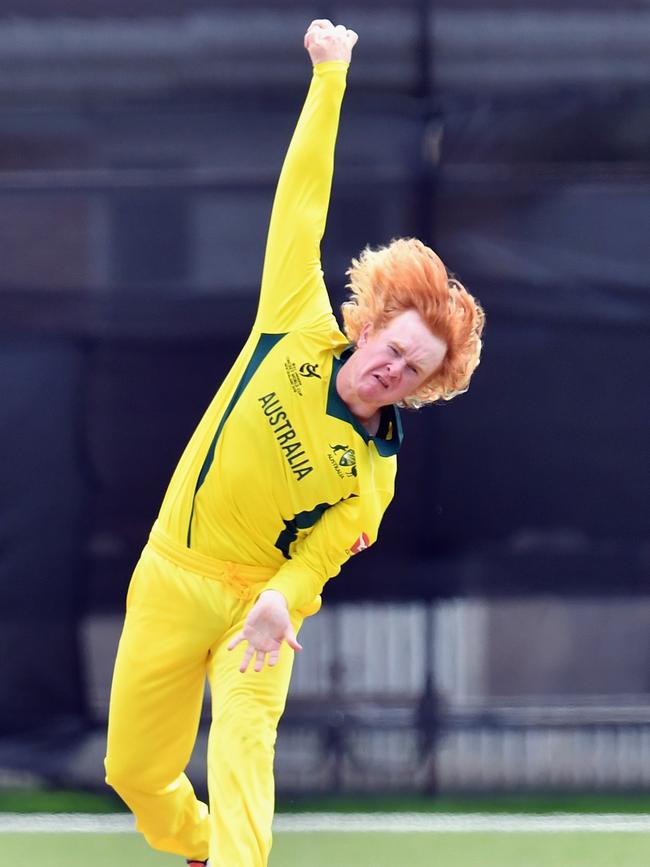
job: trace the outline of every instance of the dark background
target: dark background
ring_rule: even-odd
[[[450,404],[407,413],[396,497],[386,516],[379,545],[357,558],[326,589],[326,601],[538,594],[646,594],[650,551],[648,527],[648,271],[650,106],[648,102],[647,7],[645,3],[507,3],[239,3],[68,3],[55,15],[50,4],[25,1],[0,7],[0,39],[9,40],[0,99],[0,442],[0,732],[59,718],[86,716],[77,624],[90,612],[121,611],[128,580],[180,451],[251,328],[275,181],[310,79],[301,36],[312,17],[341,19],[360,33],[342,114],[332,204],[322,257],[335,307],[344,297],[345,268],[363,246],[413,234],[430,243],[486,309],[485,349],[469,393]]]

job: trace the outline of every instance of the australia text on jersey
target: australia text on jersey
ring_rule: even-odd
[[[258,398],[258,399],[269,422],[276,438],[292,471],[299,481],[313,471],[313,467],[301,443],[298,439],[295,430],[274,391]]]

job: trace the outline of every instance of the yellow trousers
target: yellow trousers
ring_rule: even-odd
[[[271,826],[274,808],[273,760],[277,726],[285,705],[293,661],[293,651],[284,645],[277,666],[241,674],[238,670],[246,643],[229,652],[226,645],[241,629],[259,589],[245,568],[213,561],[204,564],[191,552],[176,550],[154,531],[134,572],[127,598],[127,613],[117,655],[110,704],[105,778],[135,814],[137,828],[153,847],[189,858],[210,859],[212,867],[266,867],[271,846]],[[199,724],[206,674],[212,691],[212,719],[208,747],[208,784],[210,808],[198,800],[184,771],[191,755]],[[297,632],[303,617],[292,613],[292,622]]]

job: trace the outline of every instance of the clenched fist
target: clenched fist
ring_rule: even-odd
[[[341,61],[350,62],[353,47],[358,40],[358,36],[355,32],[340,25],[335,26],[332,22],[326,19],[312,21],[305,35],[304,42],[305,47],[308,52],[313,65],[328,61]]]

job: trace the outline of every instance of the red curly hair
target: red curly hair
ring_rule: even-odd
[[[431,332],[446,342],[447,352],[441,365],[415,394],[405,399],[404,405],[415,408],[440,400],[447,401],[468,390],[471,376],[480,361],[481,339],[485,318],[482,307],[453,276],[449,275],[441,259],[426,245],[414,238],[394,239],[389,245],[375,249],[366,247],[348,270],[350,297],[342,306],[345,334],[355,344],[365,323],[370,322],[374,330],[380,330],[394,317],[409,309],[416,309]]]

